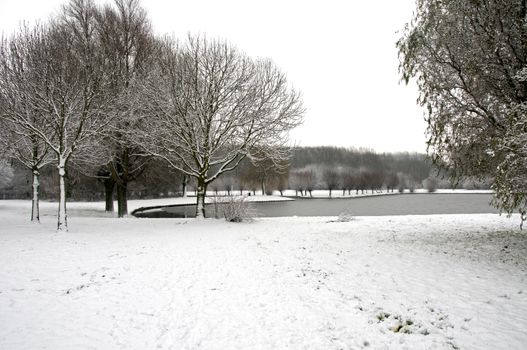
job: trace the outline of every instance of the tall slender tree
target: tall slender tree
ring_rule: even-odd
[[[109,106],[109,113],[113,114],[113,123],[109,125],[102,147],[107,147],[99,152],[105,156],[103,160],[105,168],[99,170],[99,174],[103,176],[105,185],[107,202],[106,208],[110,209],[109,201],[113,202],[112,193],[115,185],[117,186],[118,216],[121,217],[127,214],[127,189],[129,182],[134,181],[144,170],[148,163],[149,159],[139,152],[133,141],[128,138],[127,129],[141,127],[134,123],[134,114],[139,113],[138,84],[142,83],[144,76],[153,64],[153,59],[155,55],[155,41],[146,12],[140,5],[138,0],[115,0],[113,5],[105,5],[97,16],[97,27],[101,41],[106,68],[110,75],[110,82],[109,89],[106,93],[114,96],[113,103]]]
[[[67,165],[74,155],[85,152],[90,139],[99,135],[109,122],[104,107],[107,96],[103,94],[107,83],[107,75],[104,69],[104,63],[96,33],[96,15],[97,9],[91,0],[73,0],[63,8],[60,15],[52,21],[34,38],[26,42],[28,47],[27,60],[23,66],[28,78],[19,81],[17,87],[20,101],[28,105],[21,110],[34,112],[28,114],[20,113],[16,115],[15,123],[45,144],[54,157],[54,163],[58,171],[60,188],[57,227],[58,232],[67,230],[66,194],[65,179]],[[15,47],[10,54],[15,54],[22,51]],[[35,117],[38,123],[32,122]]]
[[[41,169],[52,161],[52,157],[48,144],[35,132],[33,128],[45,128],[46,119],[41,117],[40,112],[35,104],[34,96],[28,95],[28,86],[34,83],[35,75],[29,68],[35,48],[41,44],[45,29],[40,25],[33,28],[22,26],[19,32],[8,38],[3,38],[0,45],[0,118],[2,125],[0,140],[7,157],[14,158],[31,171],[32,175],[32,200],[31,221],[38,223],[40,219],[39,212],[39,199],[40,175]]]

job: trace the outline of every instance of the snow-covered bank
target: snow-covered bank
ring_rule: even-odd
[[[163,206],[176,205],[196,204],[196,196],[189,196],[187,197],[175,197],[152,199],[140,199],[128,201],[128,211],[130,213],[139,208]],[[116,213],[104,213],[105,203],[101,201],[96,201],[92,202],[67,202],[68,216],[88,216],[113,217],[117,215]],[[31,202],[27,200],[0,200],[0,209],[4,207],[16,208],[21,212],[27,211],[29,216],[31,212]],[[58,206],[58,202],[40,201],[40,216],[56,216]],[[255,202],[290,201],[295,199],[275,195],[269,196],[255,195],[257,196],[245,196],[247,201]],[[210,203],[215,199],[212,195],[206,198],[206,202]],[[117,208],[116,202],[114,207]]]
[[[196,205],[196,197],[176,197],[174,198],[143,200],[133,200],[129,201],[131,208],[130,213],[134,216],[134,211],[139,210],[137,211],[156,209],[169,206],[188,205]],[[272,202],[293,201],[293,198],[273,195],[256,195],[244,194],[243,197],[245,202]],[[220,202],[227,200],[232,197],[225,194],[216,196],[214,195],[209,195],[205,199],[205,203],[214,203],[215,201]],[[234,193],[233,197],[241,198],[242,196]]]
[[[189,196],[187,197],[179,197],[156,199],[129,200],[128,205],[130,212],[139,208],[144,207],[175,205],[196,204],[196,196]],[[268,202],[289,201],[293,200],[292,198],[275,195],[251,195],[245,194],[244,197],[246,201],[255,202]],[[211,203],[216,200],[214,194],[208,194],[208,197],[206,197],[206,203]],[[220,201],[225,195],[221,194],[217,197]]]
[[[351,349],[363,348],[384,349],[523,349],[527,341],[527,234],[518,230],[518,220],[492,215],[457,215],[362,217],[347,223],[332,222],[335,218],[300,218],[260,219],[250,224],[233,224],[215,220],[155,219],[119,219],[70,215],[70,233],[56,234],[54,216],[43,216],[41,225],[29,224],[27,213],[10,201],[0,201],[0,349],[71,349],[86,348],[109,349],[230,349],[234,348]]]
[[[193,194],[186,197],[172,197],[152,199],[134,199],[128,201],[128,208],[129,214],[140,208],[144,208],[175,205],[185,205],[196,204],[196,198]],[[112,217],[118,215],[104,212],[105,203],[101,201],[87,202],[72,202],[67,202],[68,216],[93,216]],[[249,195],[248,191],[244,191],[244,196],[248,202],[265,202],[292,201],[297,193],[293,190],[285,190],[282,197],[277,191],[272,195]],[[367,191],[363,194],[359,192],[357,195],[353,190],[351,194],[342,195],[342,191],[332,191],[332,198],[342,198],[365,197],[384,195],[398,195],[397,191],[388,193],[386,192],[376,192],[372,194],[371,191]],[[58,202],[53,202],[41,200],[40,205],[41,216],[51,216],[57,214]],[[22,211],[26,210],[30,216],[31,208],[31,202],[27,200],[0,200],[0,208],[3,202],[9,203],[9,206],[18,208]],[[440,189],[433,193],[444,194],[489,194],[493,191],[487,190],[456,190]],[[325,190],[316,190],[312,192],[314,198],[329,198],[329,191]],[[205,202],[210,203],[215,200],[215,193],[209,192]],[[419,189],[414,192],[420,194],[429,193],[423,189]],[[228,195],[220,191],[218,198]],[[311,198],[308,194],[300,198]],[[235,191],[233,195],[239,195]],[[117,207],[116,201],[114,206]]]

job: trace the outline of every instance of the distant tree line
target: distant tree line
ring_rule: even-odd
[[[298,196],[310,196],[314,190],[340,191],[341,195],[361,194],[382,191],[406,191],[411,192],[417,188],[435,189],[452,187],[448,174],[435,168],[424,154],[416,153],[376,153],[370,150],[363,149],[328,147],[297,147],[292,151],[290,162],[284,161],[278,163],[263,159],[257,162],[247,159],[242,161],[237,169],[219,177],[208,186],[209,194],[238,194],[243,193],[284,194],[284,190],[294,190]],[[170,168],[162,160],[152,159],[141,173],[128,186],[128,196],[133,199],[184,196],[186,191],[196,191],[197,184],[180,171]],[[67,171],[66,194],[72,200],[105,200],[108,193],[105,189],[107,178],[87,175],[72,165]],[[9,169],[9,181],[0,190],[0,198],[31,198],[32,194],[31,188],[32,174],[21,164],[13,159],[10,165],[4,162],[3,169]],[[52,166],[47,166],[41,170],[41,198],[54,199],[59,185]],[[491,181],[474,181],[468,180],[457,184],[457,188],[476,189],[488,189]]]
[[[379,171],[384,172],[389,171],[406,173],[415,179],[419,182],[429,176],[432,169],[432,165],[425,154],[415,153],[377,153],[371,150],[362,148],[354,149],[356,148],[329,147],[300,147],[295,150],[294,156],[291,160],[291,166],[294,168],[303,168],[313,164],[317,164],[327,166],[342,166],[351,167],[357,169],[362,168],[366,168],[372,171]]]

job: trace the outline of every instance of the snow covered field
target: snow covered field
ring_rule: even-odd
[[[27,223],[29,202],[0,200],[0,349],[9,349],[341,349],[525,349],[527,342],[527,233],[519,231],[517,217],[510,219],[490,214],[375,217],[360,217],[350,222],[335,222],[335,218],[295,218],[259,219],[252,223],[235,224],[217,220],[108,218],[101,212],[102,204],[69,204],[69,233],[55,234],[54,203],[42,203],[42,225]]]

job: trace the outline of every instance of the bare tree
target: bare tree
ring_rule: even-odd
[[[362,169],[361,169],[358,174],[357,178],[356,179],[356,193],[357,195],[360,189],[362,195],[364,192],[368,187],[369,181],[369,174],[366,170]]]
[[[345,190],[348,190],[348,194],[351,194],[351,190],[357,188],[357,176],[353,170],[351,169],[347,169],[346,171],[342,172],[342,180],[343,194],[345,194]]]
[[[301,196],[304,196],[305,187],[304,173],[303,171],[296,170],[292,172],[292,173],[289,180],[289,187],[290,187],[295,190],[295,196],[298,196],[299,191]]]
[[[106,131],[103,146],[105,150],[100,152],[105,156],[101,161],[106,166],[98,173],[104,177],[107,202],[106,207],[111,208],[109,201],[113,202],[112,195],[115,183],[117,187],[118,217],[122,217],[128,213],[127,200],[128,184],[138,178],[143,172],[149,161],[138,149],[126,130],[132,128],[146,127],[135,122],[134,114],[141,113],[140,100],[137,96],[139,90],[137,85],[142,83],[146,73],[153,64],[156,44],[151,31],[151,26],[145,10],[140,6],[138,0],[114,0],[114,6],[106,5],[97,14],[97,27],[105,60],[106,69],[111,77],[110,84],[106,93],[115,97],[108,110],[113,116],[113,122]]]
[[[222,180],[223,186],[223,190],[230,196],[232,191],[233,191],[235,180],[232,176],[224,176]]]
[[[285,76],[268,60],[252,60],[226,42],[190,36],[186,44],[180,47],[174,41],[167,39],[159,59],[159,64],[144,92],[149,118],[144,119],[155,132],[145,133],[137,137],[147,154],[165,159],[169,165],[197,179],[197,217],[202,218],[206,214],[204,206],[207,186],[223,173],[235,169],[245,157],[267,157],[275,159],[282,157],[281,150],[286,149],[287,132],[302,122],[303,109],[299,94],[289,88]]]
[[[329,191],[329,196],[331,199],[332,195],[332,190],[337,188],[339,185],[339,181],[340,175],[339,171],[333,168],[325,168],[322,174],[322,179],[323,181],[326,185],[326,187]]]
[[[281,171],[281,173],[277,174],[274,175],[271,180],[270,183],[271,188],[280,192],[280,195],[283,196],[283,193],[287,188],[289,180],[289,166],[286,167],[286,168]]]
[[[33,73],[27,69],[33,52],[34,46],[39,44],[44,30],[41,26],[31,29],[27,27],[22,27],[19,33],[14,34],[10,39],[4,38],[0,44],[0,100],[0,117],[3,127],[0,133],[0,144],[8,156],[16,159],[32,172],[32,200],[31,221],[39,223],[39,200],[40,174],[41,168],[49,164],[52,160],[48,145],[38,135],[33,129],[45,127],[46,120],[40,116],[40,112],[36,108],[33,97],[29,96],[27,86],[32,83],[34,78]]]
[[[372,194],[374,194],[375,189],[376,190],[378,191],[382,189],[382,187],[384,179],[384,175],[382,172],[378,171],[368,171],[370,172],[366,172],[366,176],[365,177],[367,180],[368,187],[370,188]]]
[[[245,172],[244,170],[240,175],[240,180],[241,186],[249,191],[249,195],[252,192],[253,195],[256,195],[256,191],[260,186],[260,180],[255,176],[257,175],[253,172],[247,171],[248,170],[247,168]]]
[[[307,195],[308,191],[311,198],[312,196],[312,192],[316,187],[318,183],[318,179],[317,172],[312,168],[308,167],[306,168],[299,169],[291,172],[291,176],[289,182],[290,187],[294,189],[297,193],[297,196],[299,191],[302,196]]]
[[[404,193],[405,188],[408,186],[409,180],[409,176],[406,174],[399,172],[398,174],[397,172],[398,184],[398,192],[400,193]]]
[[[54,156],[54,160],[59,176],[59,205],[57,225],[57,231],[67,230],[65,174],[67,165],[75,153],[81,153],[86,150],[88,140],[98,135],[108,122],[103,111],[104,98],[101,92],[105,87],[105,76],[95,34],[95,19],[96,9],[93,3],[87,0],[72,0],[63,10],[61,16],[27,42],[27,59],[24,63],[24,71],[28,73],[18,83],[14,90],[19,96],[18,100],[28,105],[23,111],[33,111],[29,114],[8,115],[9,120],[45,143]],[[22,48],[14,47],[10,54],[24,54]],[[34,117],[40,120],[38,124],[33,122]]]
[[[316,187],[318,182],[318,178],[316,172],[313,170],[308,170],[303,178],[305,182],[304,184],[306,189],[309,193],[311,198],[312,196],[312,192]]]
[[[237,170],[240,185],[254,194],[261,183],[260,179],[254,166],[250,161],[242,161],[238,167]]]
[[[276,152],[271,153],[274,154],[280,154],[280,157],[267,157],[265,152],[260,156],[258,155],[258,151],[252,153],[257,155],[252,162],[256,177],[257,177],[261,185],[262,195],[266,195],[269,192],[273,192],[268,190],[268,185],[271,179],[275,179],[280,177],[284,173],[288,172],[290,154],[288,154],[287,150]]]
[[[272,189],[283,176],[282,175],[287,174],[289,170],[289,157],[286,150],[284,150],[281,157],[274,158],[270,158],[265,155],[254,157],[249,157],[249,161],[242,162],[240,165],[240,173],[243,180],[248,186],[259,186],[263,196],[272,193]],[[251,154],[258,154],[258,151],[255,151]]]
[[[399,183],[399,179],[396,173],[392,171],[388,172],[386,172],[384,180],[386,187],[388,193],[391,188],[391,192],[393,192],[396,187],[397,187]]]
[[[318,178],[316,173],[313,169],[309,169],[298,170],[293,173],[293,181],[295,185],[295,190],[300,191],[302,196],[304,195],[304,191],[308,192],[312,198],[312,192],[315,188],[318,182]]]

